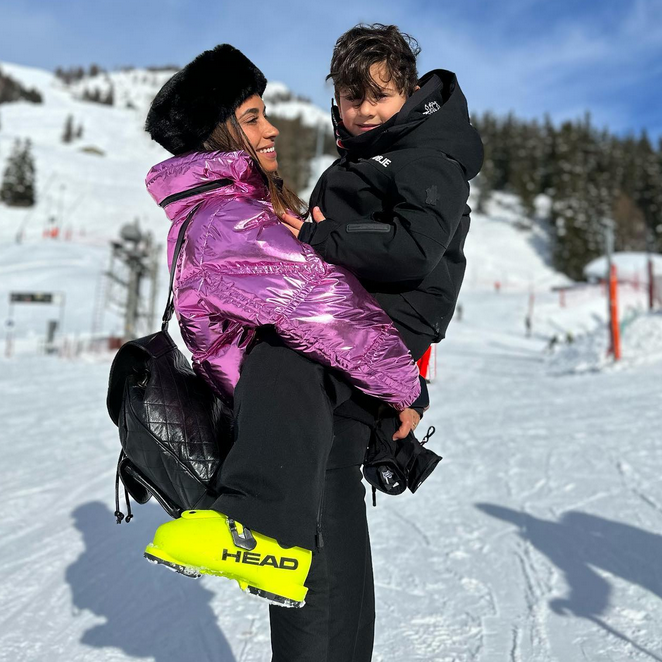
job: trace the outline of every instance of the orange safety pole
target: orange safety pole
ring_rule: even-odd
[[[417,362],[420,374],[424,379],[428,380],[428,373],[429,369],[432,346],[430,346],[423,355]]]
[[[621,356],[620,337],[620,332],[618,315],[617,294],[617,266],[612,263],[609,276],[609,294],[611,337],[611,352],[614,356],[614,360],[620,360]]]

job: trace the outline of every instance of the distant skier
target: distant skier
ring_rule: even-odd
[[[559,338],[555,333],[549,340],[547,346],[547,350],[549,353],[553,353],[556,348],[556,347],[559,342]]]

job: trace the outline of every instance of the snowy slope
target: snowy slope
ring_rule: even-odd
[[[432,406],[423,423],[438,428],[430,443],[445,459],[416,495],[379,496],[377,508],[368,507],[375,569],[378,612],[375,662],[498,662],[563,662],[659,659],[662,642],[657,616],[662,589],[658,564],[662,547],[662,496],[659,489],[659,445],[662,363],[620,371],[558,378],[546,374],[541,339],[525,339],[517,323],[520,294],[467,292],[463,322],[453,324],[439,351],[438,380],[431,387]],[[168,519],[157,505],[134,506],[135,518],[129,525],[114,523],[113,480],[119,442],[104,408],[108,358],[71,360],[25,356],[10,360],[0,359],[0,396],[3,424],[3,461],[0,470],[4,498],[0,542],[0,660],[8,662],[116,662],[141,659],[159,662],[267,662],[270,658],[266,605],[244,595],[228,580],[209,578],[194,581],[145,563],[140,554],[158,524]]]
[[[550,258],[547,238],[541,226],[526,216],[516,196],[496,191],[486,205],[486,213],[482,215],[473,210],[471,229],[466,241],[467,270],[465,277],[465,286],[474,289],[494,289],[496,282],[504,290],[548,289],[554,286],[570,284],[570,280],[549,266]],[[474,209],[477,205],[478,192],[473,182],[469,204]],[[540,195],[540,207],[546,203]]]
[[[50,73],[0,62],[4,71],[29,86],[37,86],[44,98],[44,104],[21,102],[0,105],[2,124],[0,132],[0,154],[3,164],[10,152],[15,138],[31,138],[37,173],[37,205],[28,209],[10,208],[0,204],[0,240],[12,241],[20,228],[27,240],[39,238],[50,216],[62,217],[66,220],[60,229],[70,228],[77,234],[84,229],[88,239],[103,241],[115,236],[121,225],[140,217],[144,226],[159,231],[163,231],[163,213],[154,203],[146,192],[144,185],[145,176],[151,165],[169,156],[164,150],[150,140],[141,127],[142,116],[135,110],[79,101]],[[66,118],[70,113],[74,118],[74,126],[84,125],[84,137],[69,144],[62,143],[61,138]],[[82,152],[80,148],[91,147],[103,150],[104,156]]]

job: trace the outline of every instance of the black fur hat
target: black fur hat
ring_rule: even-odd
[[[205,51],[169,79],[158,92],[152,103],[146,119],[145,129],[153,139],[174,155],[197,149],[202,141],[209,137],[216,126],[230,117],[245,100],[254,94],[263,95],[267,81],[262,72],[245,56],[237,49],[228,44],[219,44],[214,49]]]

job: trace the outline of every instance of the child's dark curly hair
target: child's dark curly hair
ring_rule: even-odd
[[[393,80],[399,92],[409,96],[414,92],[418,79],[416,59],[421,50],[416,40],[408,34],[401,32],[397,26],[377,23],[371,25],[359,24],[342,35],[337,41],[333,52],[329,74],[326,79],[332,79],[337,94],[339,90],[347,91],[349,98],[362,99],[367,95],[377,97],[381,91],[370,76],[370,69],[373,64],[384,62],[386,81]]]

